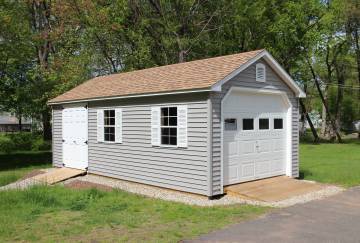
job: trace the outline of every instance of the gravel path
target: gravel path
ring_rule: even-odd
[[[225,195],[219,199],[209,200],[207,197],[198,195],[151,186],[125,181],[94,175],[87,175],[67,180],[63,184],[71,183],[75,180],[99,184],[146,196],[161,199],[163,200],[179,202],[191,205],[204,206],[230,205],[233,204],[247,204],[263,206],[280,207],[286,207],[297,204],[304,203],[334,195],[344,190],[344,188],[330,185],[325,187],[321,190],[294,197],[278,202],[265,202],[243,199],[236,197]]]
[[[210,200],[204,196],[187,193],[146,185],[100,176],[94,175],[87,175],[69,179],[59,184],[66,185],[76,182],[88,182],[89,184],[94,183],[126,191],[133,193],[164,200],[171,201],[200,206],[214,206],[238,204],[245,204],[275,207],[286,207],[311,201],[324,198],[338,193],[346,189],[337,186],[329,185],[320,190],[287,199],[282,201],[274,202],[266,202],[244,199],[237,197],[226,195],[218,199]],[[33,178],[28,178],[0,187],[0,190],[17,189],[24,189],[34,185],[44,183]],[[42,171],[48,172],[55,169],[53,167],[48,169],[43,169]]]

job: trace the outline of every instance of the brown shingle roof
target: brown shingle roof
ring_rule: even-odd
[[[123,96],[145,94],[154,93],[171,92],[185,90],[191,90],[209,88],[235,70],[262,51],[263,50],[257,50],[242,53],[205,59],[188,62],[157,67],[134,71],[97,77],[85,82],[69,91],[49,101],[51,103],[99,98]]]

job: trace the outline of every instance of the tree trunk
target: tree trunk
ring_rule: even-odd
[[[338,80],[337,95],[336,103],[335,108],[335,120],[337,128],[340,130],[341,124],[341,106],[343,99],[343,94],[344,90],[343,86],[345,82],[344,69],[344,68],[340,63],[340,67],[338,64],[336,67],[336,75]]]
[[[342,143],[342,139],[338,131],[337,125],[336,124],[334,120],[333,120],[327,105],[326,101],[324,97],[318,80],[314,70],[309,60],[307,60],[308,62],[309,67],[311,71],[315,84],[316,87],[320,97],[325,109],[332,128],[337,138],[339,143]]]
[[[326,110],[323,104],[322,107],[322,119],[321,130],[321,134],[324,138],[326,136],[327,128],[327,121]]]
[[[18,119],[19,130],[21,133],[22,129],[22,118],[20,115]]]
[[[48,110],[47,110],[42,113],[43,135],[43,138],[46,142],[47,141],[52,139],[52,132],[50,120],[50,114]]]
[[[318,143],[319,141],[319,137],[315,128],[309,116],[305,106],[303,102],[304,101],[300,99],[300,103],[302,110],[302,112],[305,116],[309,125],[314,138],[314,143]]]

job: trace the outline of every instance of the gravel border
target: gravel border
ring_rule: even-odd
[[[110,178],[96,175],[89,174],[87,175],[70,179],[61,183],[65,185],[76,180],[93,183],[95,183],[133,193],[164,200],[177,202],[199,206],[221,206],[237,204],[245,204],[261,206],[279,207],[277,208],[288,207],[297,204],[305,203],[311,201],[320,199],[337,194],[345,190],[344,188],[331,185],[324,185],[323,189],[298,196],[293,197],[288,199],[276,202],[263,202],[261,201],[244,199],[237,197],[226,195],[218,199],[210,200],[205,196],[182,192],[158,187]]]
[[[121,190],[158,199],[183,203],[190,205],[203,206],[221,206],[237,204],[244,204],[275,207],[279,208],[292,206],[292,205],[305,203],[311,201],[320,199],[334,195],[345,190],[345,188],[332,185],[324,185],[324,188],[322,189],[276,202],[267,202],[245,199],[238,197],[227,195],[222,196],[219,199],[209,200],[208,197],[204,196],[157,187],[148,185],[116,179],[90,174],[86,174],[88,175],[75,177],[59,183],[65,186],[76,181],[94,183]],[[0,187],[0,190],[19,189],[24,189],[34,185],[42,184],[43,182],[36,180],[33,177],[22,180]],[[57,168],[49,168],[47,169],[41,169],[41,171],[48,172]],[[310,183],[317,183],[312,181],[307,181]]]

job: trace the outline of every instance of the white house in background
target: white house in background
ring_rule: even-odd
[[[68,167],[86,170],[91,173],[146,184],[210,196],[223,194],[223,186],[280,175],[295,177],[299,176],[299,161],[298,157],[299,135],[299,98],[306,96],[293,80],[265,49],[243,53],[200,60],[99,77],[94,78],[59,96],[49,102],[53,110],[53,165],[57,167]]]
[[[20,131],[20,127],[18,119],[10,113],[6,112],[0,112],[0,132],[16,132]],[[22,131],[30,131],[31,129],[32,123],[31,119],[24,119],[26,118],[22,119]]]

